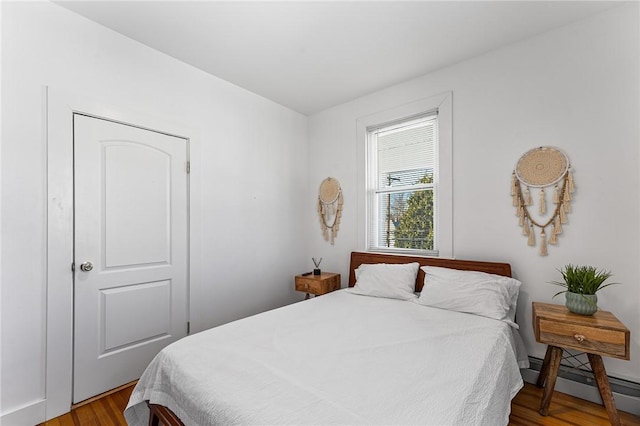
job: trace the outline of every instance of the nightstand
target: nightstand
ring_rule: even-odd
[[[326,273],[324,272],[319,275],[299,275],[295,276],[295,290],[306,292],[306,296],[305,299],[309,299],[310,294],[319,295],[325,294],[340,289],[341,287],[341,278],[340,274],[334,273]]]
[[[611,312],[599,310],[592,316],[579,315],[570,312],[564,306],[552,304],[533,302],[532,307],[534,333],[537,341],[548,345],[537,383],[537,387],[544,387],[539,413],[543,415],[547,415],[564,349],[571,349],[586,353],[611,424],[620,426],[620,421],[604,365],[601,356],[607,356],[626,360],[630,360],[630,332]]]

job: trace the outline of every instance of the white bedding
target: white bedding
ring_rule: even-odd
[[[132,394],[125,416],[130,425],[148,425],[148,412],[145,401],[167,406],[187,425],[272,424],[391,424],[507,425],[511,400],[523,385],[520,373],[513,328],[498,320],[424,306],[408,301],[361,296],[342,291],[332,293],[211,329],[185,338],[165,348],[149,365]]]

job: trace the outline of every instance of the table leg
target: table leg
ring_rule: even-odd
[[[543,388],[548,376],[549,370],[549,365],[551,354],[551,350],[552,346],[547,346],[547,348],[543,362],[540,371],[536,385],[540,388]]]
[[[548,349],[550,349],[548,367],[546,368],[548,371],[548,375],[544,389],[540,407],[539,413],[544,416],[548,415],[548,410],[553,393],[562,356],[562,349],[558,347],[549,345]]]
[[[620,421],[614,399],[611,390],[610,385],[602,359],[600,355],[592,354],[588,353],[588,358],[595,377],[598,388],[610,420],[611,424],[615,426],[620,426]]]

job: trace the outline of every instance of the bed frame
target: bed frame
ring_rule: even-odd
[[[150,411],[149,422],[149,426],[184,426],[181,420],[168,408],[164,406],[156,404],[151,404],[147,402]]]
[[[385,263],[394,264],[418,262],[422,266],[432,266],[463,270],[479,271],[504,276],[511,277],[511,264],[505,263],[448,259],[418,256],[404,255],[370,252],[352,252],[351,255],[348,286],[352,287],[356,284],[355,271],[361,264]],[[167,407],[160,405],[148,403],[150,411],[149,426],[184,426],[178,417]],[[424,283],[424,272],[419,269],[415,287],[416,291],[421,291]]]

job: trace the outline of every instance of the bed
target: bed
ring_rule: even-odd
[[[132,393],[124,415],[131,426],[154,425],[307,424],[410,424],[492,425],[507,424],[511,400],[524,385],[519,370],[529,365],[514,319],[519,282],[512,278],[509,264],[355,252],[351,256],[348,288],[250,317],[189,336],[165,348],[148,366]],[[496,314],[486,300],[497,298],[510,305]],[[470,294],[461,288],[472,284],[486,293]],[[442,288],[458,289],[444,295]],[[461,300],[466,299],[467,306],[460,310]],[[425,294],[430,295],[428,302],[420,301]]]

